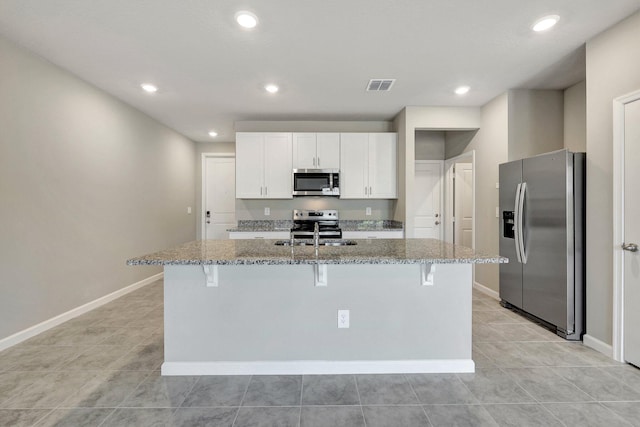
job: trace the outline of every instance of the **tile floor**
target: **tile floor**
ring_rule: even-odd
[[[614,361],[578,343],[567,342],[520,316],[499,306],[498,302],[474,290],[473,352],[477,368],[474,374],[299,376],[162,377],[158,373],[163,357],[162,309],[162,283],[157,282],[0,353],[0,426],[304,426],[387,426],[640,426],[640,370]]]

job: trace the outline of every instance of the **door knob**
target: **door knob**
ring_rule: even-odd
[[[435,225],[439,225],[440,223],[440,221],[435,221]]]
[[[638,250],[638,245],[634,243],[624,244],[623,242],[622,247],[622,249],[628,251],[633,252],[637,252]]]

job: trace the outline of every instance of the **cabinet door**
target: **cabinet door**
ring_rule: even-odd
[[[358,199],[367,198],[368,190],[368,133],[341,133],[340,138],[340,198],[345,199]]]
[[[264,133],[264,152],[265,184],[264,197],[272,199],[292,199],[292,133]]]
[[[261,198],[264,191],[263,187],[264,177],[264,146],[262,134],[256,133],[236,133],[236,198],[244,198],[248,199],[257,198]]]
[[[369,168],[368,172],[369,180],[369,198],[390,199],[397,198],[397,191],[396,187],[397,179],[396,175],[397,171],[396,158],[397,154],[396,133],[371,133],[369,136]]]
[[[313,169],[317,168],[316,139],[316,133],[293,133],[293,168],[298,169]]]
[[[316,139],[317,140],[316,157],[316,164],[319,169],[340,169],[340,133],[318,133]]]

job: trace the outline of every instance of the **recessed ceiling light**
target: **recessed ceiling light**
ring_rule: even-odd
[[[218,133],[215,131],[209,131],[208,134],[210,137],[214,138],[218,136]]]
[[[147,83],[143,83],[142,85],[141,83],[141,87],[144,91],[149,93],[153,93],[157,92],[158,88],[155,85]]]
[[[469,92],[470,88],[469,86],[461,86],[457,88],[456,88],[454,92],[459,95],[463,95]]]
[[[536,21],[532,27],[533,31],[540,32],[547,30],[551,28],[556,25],[560,18],[558,15],[550,15],[542,18]]]
[[[265,90],[269,92],[270,93],[275,93],[279,91],[279,87],[277,85],[273,84],[269,84],[265,86]]]
[[[258,20],[256,15],[248,11],[240,11],[235,14],[235,18],[238,24],[244,28],[250,29],[256,27]]]

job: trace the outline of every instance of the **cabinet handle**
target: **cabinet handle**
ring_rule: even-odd
[[[314,157],[313,160],[313,165],[316,166],[316,157]]]
[[[372,188],[370,185],[369,190],[369,195],[373,194],[372,193]]]
[[[365,186],[364,189],[364,194],[367,195],[368,194],[367,191],[367,186]]]
[[[260,187],[260,194],[262,197],[263,191],[263,187]]]
[[[317,165],[319,168],[320,164],[320,159],[321,158],[317,157]]]
[[[269,187],[265,186],[265,196],[269,195],[268,194],[268,188]]]

